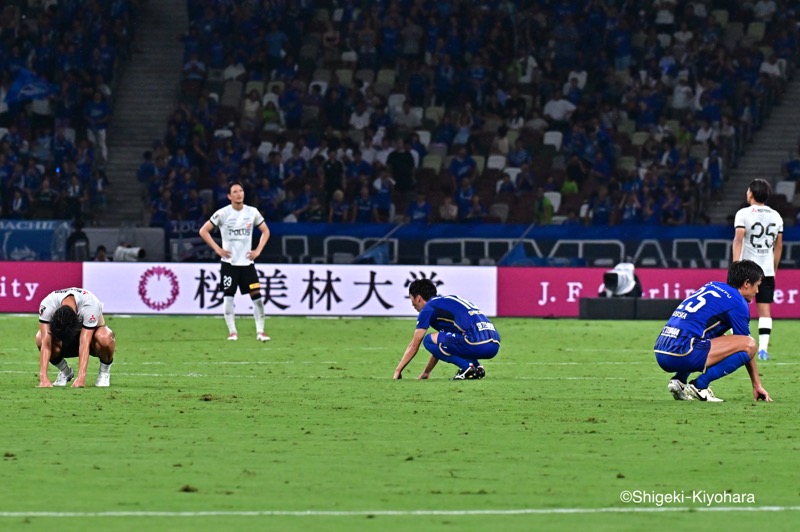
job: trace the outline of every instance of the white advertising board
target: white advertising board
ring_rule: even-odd
[[[497,269],[493,267],[435,266],[393,266],[308,264],[256,264],[267,315],[372,316],[417,316],[407,297],[409,282],[419,278],[428,278],[436,283],[441,295],[457,295],[477,305],[487,316],[495,316],[497,309]],[[83,286],[98,296],[107,314],[222,314],[222,293],[219,288],[219,263],[117,263],[85,262]],[[235,300],[236,314],[249,314],[252,310],[250,296],[237,294]]]

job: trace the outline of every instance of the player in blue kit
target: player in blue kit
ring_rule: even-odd
[[[395,371],[393,379],[402,379],[402,372],[417,353],[421,344],[432,354],[420,378],[426,380],[439,360],[456,365],[459,369],[452,380],[479,379],[485,377],[485,370],[478,360],[494,358],[500,349],[500,337],[494,326],[482,312],[470,302],[455,296],[437,296],[437,288],[430,279],[419,279],[412,282],[409,287],[409,293],[412,305],[419,313],[416,327],[413,337]],[[439,332],[426,334],[429,327]]]
[[[714,394],[709,386],[711,382],[736,371],[741,365],[746,367],[752,383],[754,400],[772,401],[767,391],[762,387],[755,360],[757,345],[749,330],[750,313],[748,305],[755,297],[765,273],[759,265],[749,260],[733,261],[728,270],[727,283],[709,282],[682,302],[676,309],[658,337],[654,349],[657,362],[664,371],[676,373],[668,383],[668,389],[676,400],[689,400],[696,399],[712,402],[722,402]],[[687,381],[692,372],[703,372],[695,380]],[[728,330],[732,330],[732,334],[724,335]]]

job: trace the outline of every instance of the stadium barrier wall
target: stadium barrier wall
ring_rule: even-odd
[[[408,286],[415,279],[428,278],[436,283],[441,293],[458,295],[473,300],[487,315],[496,316],[496,267],[402,266],[257,264],[256,268],[262,285],[266,314],[270,316],[293,315],[316,316],[417,316],[407,296]],[[96,294],[104,303],[104,310],[109,313],[140,314],[222,314],[222,293],[219,289],[220,263],[98,263],[86,262],[84,266],[83,286]],[[250,296],[237,294],[235,301],[237,314],[248,314],[252,312]]]
[[[499,316],[540,317],[578,317],[580,299],[596,297],[601,290],[604,268],[532,268],[510,267],[498,268],[497,289],[497,308]],[[709,281],[726,281],[727,271],[722,269],[650,269],[640,268],[635,271],[643,284],[643,299],[671,299],[682,300]],[[770,309],[774,318],[800,318],[800,270],[781,270],[776,279],[775,301]],[[751,304],[751,316],[757,317],[757,305]]]
[[[473,301],[489,316],[526,317],[579,317],[579,299],[596,297],[601,288],[604,268],[578,268],[342,265],[310,264],[256,264],[265,295],[265,308],[268,315],[371,316],[416,316],[406,295],[408,283],[422,277],[433,279],[441,294],[454,294]],[[104,303],[107,313],[148,314],[221,314],[221,293],[219,289],[219,263],[120,263],[30,262],[0,261],[0,312],[35,313],[43,296],[53,290],[70,286],[82,286],[96,293]],[[709,281],[725,281],[727,271],[719,269],[640,269],[636,271],[643,285],[643,299],[682,299]],[[800,318],[800,270],[781,270],[778,275],[772,314],[776,318]],[[237,312],[244,314],[251,311],[250,297],[236,295]],[[756,306],[751,304],[751,316],[757,316]]]
[[[54,290],[72,286],[80,286],[83,281],[83,263],[69,262],[51,262],[5,261],[0,263],[0,312],[7,313],[38,313],[39,304],[46,295]]]

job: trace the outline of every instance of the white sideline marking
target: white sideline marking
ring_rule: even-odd
[[[378,516],[486,516],[574,514],[694,512],[787,512],[800,511],[800,506],[750,506],[718,507],[711,506],[683,507],[665,507],[622,507],[600,508],[538,508],[495,510],[380,510],[371,511],[365,510],[346,511],[312,510],[291,511],[285,510],[223,511],[125,511],[91,512],[0,512],[0,517],[11,518],[61,518],[70,517],[79,518],[94,517],[98,518],[121,517],[268,517],[280,516],[301,517],[355,517]]]

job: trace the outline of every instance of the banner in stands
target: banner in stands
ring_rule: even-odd
[[[267,315],[358,316],[417,316],[407,296],[408,286],[414,279],[429,278],[436,284],[441,294],[453,294],[469,300],[490,316],[496,316],[496,267],[412,266],[393,266],[256,264]],[[223,298],[219,285],[219,263],[88,263],[84,264],[84,287],[95,293],[103,302],[106,313],[145,314],[221,314]],[[237,294],[235,301],[237,314],[249,314],[252,310],[250,297]]]
[[[0,219],[0,260],[11,261],[34,261],[65,260],[67,238],[71,231],[71,226],[68,222],[56,220],[8,220]]]
[[[497,308],[499,316],[562,317],[577,317],[579,313],[579,301],[581,297],[598,297],[606,268],[520,268],[498,268]],[[641,269],[636,270],[643,287],[643,297],[654,299],[683,299],[709,281],[726,281],[727,270],[717,269]],[[778,318],[800,318],[800,270],[780,270],[776,280],[775,300],[771,309],[772,316]],[[752,318],[757,316],[757,309],[755,303],[750,305]]]
[[[46,295],[54,290],[69,287],[80,287],[82,283],[82,263],[26,262],[1,262],[0,267],[0,312],[21,313],[38,313],[39,304]]]

